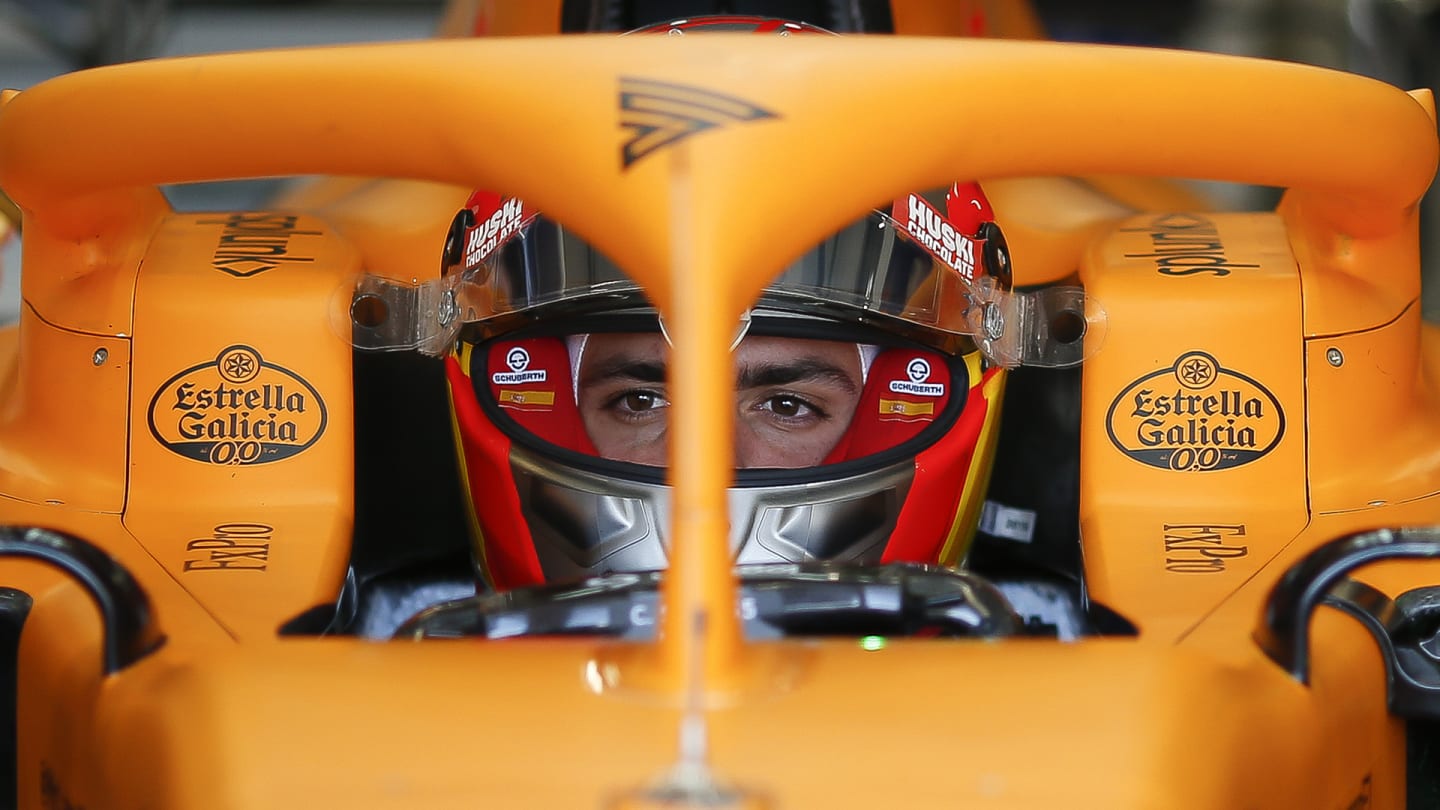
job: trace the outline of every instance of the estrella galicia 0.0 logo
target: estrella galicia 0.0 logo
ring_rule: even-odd
[[[285,368],[265,362],[255,348],[235,344],[222,350],[213,360],[183,370],[164,383],[151,400],[148,410],[149,427],[156,440],[174,453],[193,460],[218,465],[251,465],[278,461],[296,456],[315,443],[326,429],[326,408],[318,392],[309,382]]]
[[[1197,350],[1180,355],[1172,366],[1152,372],[1129,384],[1113,401],[1106,416],[1107,432],[1113,444],[1128,457],[1155,468],[1188,472],[1222,470],[1242,466],[1265,456],[1281,441],[1286,423],[1280,403],[1272,393],[1252,378],[1224,367],[1210,354]]]

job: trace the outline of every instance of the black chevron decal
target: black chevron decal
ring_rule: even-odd
[[[699,132],[732,123],[779,117],[774,113],[741,99],[692,86],[639,78],[621,77],[619,93],[621,127],[632,135],[622,146],[622,164],[625,168],[649,154]]]

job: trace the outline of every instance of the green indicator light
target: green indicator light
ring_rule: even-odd
[[[860,645],[865,651],[875,651],[882,650],[886,645],[885,637],[872,635],[861,638]]]

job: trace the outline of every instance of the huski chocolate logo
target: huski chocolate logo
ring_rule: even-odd
[[[221,351],[213,361],[187,368],[167,381],[152,399],[148,411],[149,428],[156,439],[169,450],[187,458],[218,465],[262,464],[296,456],[316,442],[326,428],[326,408],[316,389],[292,371],[265,362],[254,348],[237,344]]]
[[[1107,414],[1107,431],[1114,445],[1132,459],[1157,468],[1181,471],[1210,471],[1238,467],[1265,456],[1278,444],[1284,433],[1284,416],[1278,400],[1265,388],[1250,377],[1222,367],[1212,355],[1197,351],[1180,355],[1173,366],[1152,372],[1132,383],[1115,398]]]

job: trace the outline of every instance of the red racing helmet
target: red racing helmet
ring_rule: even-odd
[[[759,392],[737,406],[741,431],[751,411],[762,414],[762,431],[782,423],[781,453],[758,463],[740,459],[729,495],[732,551],[737,564],[826,560],[868,565],[896,561],[957,564],[971,542],[992,461],[1006,370],[985,358],[970,335],[942,329],[925,301],[945,289],[1009,285],[1009,256],[979,185],[959,182],[941,194],[905,196],[843,228],[781,273],[751,311],[736,344],[737,388]],[[477,565],[488,582],[500,589],[572,580],[610,572],[664,569],[672,505],[663,464],[664,338],[663,323],[622,271],[582,239],[514,198],[478,191],[457,218],[449,240],[447,275],[483,279],[495,313],[467,323],[446,362],[459,456],[469,497]],[[646,419],[658,452],[636,459],[632,444],[615,444],[604,431]],[[797,450],[783,445],[805,432],[788,426],[820,413],[831,423],[824,444]],[[772,361],[776,352],[796,361],[789,366]]]

